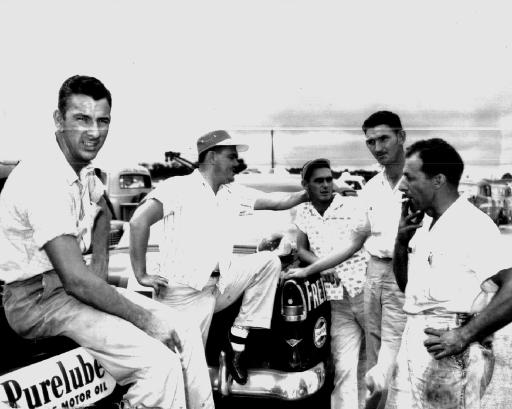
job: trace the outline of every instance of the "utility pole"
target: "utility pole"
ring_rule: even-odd
[[[270,173],[274,173],[275,164],[274,149],[274,131],[272,128],[270,132],[271,138],[271,168]]]

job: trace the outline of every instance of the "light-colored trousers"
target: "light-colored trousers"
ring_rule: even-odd
[[[15,282],[5,286],[3,301],[7,319],[11,327],[21,336],[31,339],[63,335],[70,338],[89,351],[120,385],[132,384],[124,397],[131,407],[142,405],[166,409],[171,408],[213,408],[214,406],[207,365],[205,359],[199,329],[193,322],[159,303],[136,293],[121,289],[117,290],[126,298],[161,317],[166,317],[175,329],[182,343],[183,351],[180,356],[129,322],[116,316],[105,313],[83,303],[65,292],[57,273],[51,271],[21,282]]]
[[[483,345],[479,343],[473,343],[460,354],[436,360],[428,352],[423,343],[427,337],[423,330],[428,327],[439,329],[450,329],[456,327],[455,323],[454,314],[444,316],[426,315],[409,315],[391,381],[386,408],[391,409],[479,409],[482,397],[491,379],[494,363],[494,356],[491,343]]]
[[[406,315],[403,311],[404,295],[398,286],[393,272],[391,259],[381,259],[373,256],[368,259],[367,276],[364,291],[365,315],[365,326],[367,365],[368,370],[380,363],[382,373],[390,373],[394,361],[399,349],[402,335],[406,320]]]
[[[364,336],[364,297],[362,292],[351,298],[344,287],[342,300],[331,301],[331,326],[330,330],[331,340],[331,353],[335,369],[334,382],[334,388],[331,394],[331,409],[358,409],[364,405],[365,388],[360,385],[363,380],[358,378],[358,368],[360,353],[360,349]]]
[[[246,327],[270,328],[276,289],[281,269],[281,263],[278,256],[268,251],[264,251],[256,254],[234,257],[228,273],[222,278],[225,289],[221,294],[216,284],[220,278],[210,278],[206,286],[200,291],[193,288],[175,283],[171,283],[169,287],[161,289],[155,298],[175,310],[181,312],[192,320],[199,323],[203,338],[203,343],[206,344],[209,329],[214,312],[220,311],[234,302],[244,293],[239,313],[235,320],[234,324]]]

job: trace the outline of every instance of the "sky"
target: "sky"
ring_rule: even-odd
[[[168,1],[92,0],[87,2],[0,0],[0,138],[1,160],[18,158],[53,139],[54,127],[52,117],[61,83],[75,73],[97,76],[111,90],[113,97],[111,132],[98,160],[132,162],[163,160],[165,150],[176,150],[194,158],[193,148],[197,137],[213,129],[226,129],[253,145],[245,157],[250,164],[265,164],[269,159],[270,129],[274,129],[278,164],[292,166],[315,155],[333,154],[343,164],[369,164],[373,162],[361,141],[360,123],[375,110],[388,109],[399,113],[411,141],[425,137],[444,137],[456,146],[467,163],[504,169],[512,165],[512,26],[507,2],[445,1],[281,1]]]

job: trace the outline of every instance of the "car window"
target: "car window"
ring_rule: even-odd
[[[141,174],[123,174],[119,176],[119,185],[121,189],[151,188],[151,180],[149,176]]]

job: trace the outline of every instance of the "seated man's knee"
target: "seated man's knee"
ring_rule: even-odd
[[[276,253],[268,251],[264,251],[266,252],[257,253],[262,257],[263,261],[264,267],[270,269],[268,270],[280,272],[281,268],[281,263],[280,259]]]
[[[180,358],[178,354],[172,351],[162,344],[162,348],[155,349],[149,353],[147,359],[145,367],[141,370],[146,374],[144,376],[151,380],[152,382],[164,384],[176,378],[177,379],[182,376],[182,367]]]

